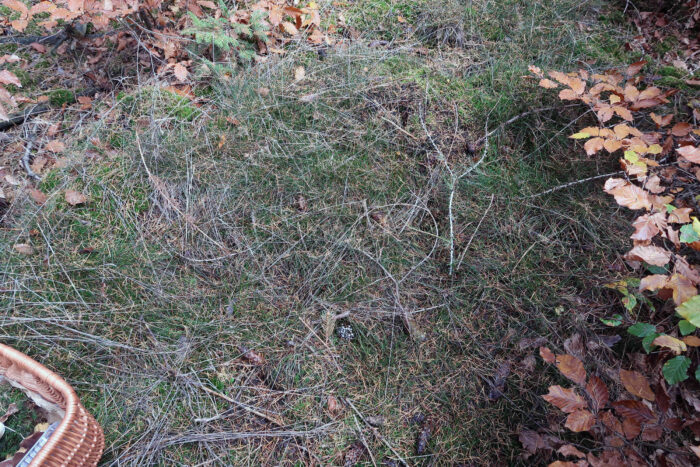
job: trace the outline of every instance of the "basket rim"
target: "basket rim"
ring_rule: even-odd
[[[56,429],[45,444],[31,461],[30,466],[39,466],[49,459],[53,451],[58,448],[58,444],[73,424],[77,422],[79,409],[82,406],[74,389],[60,376],[40,363],[23,353],[7,345],[0,343],[0,356],[4,357],[23,370],[44,382],[63,396],[65,403],[65,407],[60,407],[66,412]],[[15,381],[21,385],[22,381]]]

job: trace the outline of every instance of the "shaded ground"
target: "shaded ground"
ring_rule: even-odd
[[[247,465],[337,465],[403,459],[411,465],[517,464],[520,450],[517,427],[546,424],[548,412],[539,396],[554,376],[533,359],[540,337],[555,349],[572,331],[596,326],[592,312],[616,305],[600,284],[617,277],[610,259],[627,244],[628,219],[599,189],[602,179],[548,192],[565,183],[617,170],[612,162],[580,159],[565,136],[581,109],[552,108],[556,101],[523,78],[530,63],[560,69],[575,63],[597,70],[634,60],[619,46],[620,36],[631,35],[619,12],[605,2],[452,2],[363,0],[342,7],[327,4],[324,16],[335,22],[344,15],[346,43],[323,51],[296,44],[282,57],[214,77],[193,102],[165,90],[156,79],[93,106],[89,122],[75,126],[66,166],[45,172],[39,188],[50,197],[42,207],[24,196],[7,206],[3,223],[2,303],[10,311],[0,319],[2,339],[64,374],[106,430],[105,465],[196,465],[200,463]],[[77,189],[90,197],[84,206],[68,206],[64,190]],[[456,184],[450,209],[451,176],[480,165]],[[28,257],[11,249],[17,243],[30,243],[36,252]],[[453,219],[454,273],[450,276],[450,210]],[[305,79],[294,81],[294,67],[305,66]],[[528,110],[533,112],[506,125],[499,125]]]

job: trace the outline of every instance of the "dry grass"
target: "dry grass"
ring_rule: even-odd
[[[554,347],[608,302],[598,286],[612,251],[620,251],[626,223],[594,184],[584,184],[538,197],[529,197],[563,182],[609,171],[614,167],[572,157],[564,126],[579,115],[575,109],[536,112],[494,132],[485,151],[473,145],[484,133],[522,111],[543,105],[533,87],[517,79],[533,57],[539,61],[555,50],[559,61],[597,53],[602,67],[607,56],[598,45],[605,27],[583,33],[572,26],[591,9],[566,1],[552,1],[537,9],[521,5],[504,22],[518,25],[509,44],[489,35],[504,27],[491,1],[471,7],[490,12],[482,27],[470,25],[480,44],[469,50],[432,49],[427,56],[415,52],[417,38],[410,30],[402,43],[372,48],[362,41],[330,51],[322,61],[315,51],[298,44],[285,57],[213,79],[197,107],[167,91],[154,78],[110,108],[97,108],[105,117],[75,135],[73,165],[47,174],[40,187],[52,197],[43,208],[18,199],[3,233],[2,302],[9,312],[0,319],[2,338],[67,376],[108,434],[104,465],[343,465],[345,452],[356,440],[368,446],[361,463],[403,458],[409,465],[517,464],[516,426],[545,423],[546,412],[538,397],[551,375],[533,376],[532,352],[520,339],[544,336]],[[480,166],[454,186],[454,275],[449,275],[449,171],[463,172],[483,156]],[[491,401],[493,376],[506,363],[512,368],[503,397]],[[80,189],[91,198],[85,207],[68,207],[61,196],[65,188]],[[416,436],[426,426],[432,427],[428,450],[416,454]],[[12,254],[12,245],[20,241],[34,244],[34,256]],[[338,414],[328,412],[329,395],[348,402]],[[336,332],[339,325],[352,327],[355,338],[345,341]],[[306,80],[293,82],[293,67],[306,66]],[[383,417],[377,437],[367,417]],[[532,49],[548,36],[552,49]],[[250,359],[250,350],[265,357],[264,365]],[[569,29],[548,23],[554,13]],[[521,55],[500,56],[506,48]],[[399,5],[419,10],[419,2]]]

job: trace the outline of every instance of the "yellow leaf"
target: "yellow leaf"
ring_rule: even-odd
[[[588,133],[582,131],[571,135],[569,138],[576,139],[585,139],[591,137],[592,135]]]
[[[647,148],[647,152],[648,154],[652,154],[654,155],[659,154],[663,151],[662,147],[658,144],[652,144]]]
[[[652,343],[655,345],[671,349],[676,355],[680,354],[682,352],[687,350],[686,344],[682,341],[671,336],[665,335],[657,336]]]

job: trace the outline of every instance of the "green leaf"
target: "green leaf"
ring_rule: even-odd
[[[675,384],[683,381],[688,378],[687,372],[690,366],[691,362],[689,358],[685,356],[676,356],[676,357],[669,359],[663,366],[662,370],[664,377],[669,384]]]
[[[696,241],[700,241],[700,237],[694,229],[691,224],[686,224],[680,227],[680,241],[683,243],[692,243]]]
[[[698,367],[695,372],[695,376],[696,380],[700,381],[700,367]]]
[[[654,325],[646,323],[636,323],[629,327],[627,331],[631,334],[638,337],[646,337],[656,333],[656,328]]]
[[[683,318],[688,321],[693,325],[700,328],[700,295],[696,295],[684,302],[683,304],[676,308],[676,312]]]
[[[642,341],[642,345],[646,353],[650,353],[653,348],[656,347],[653,343],[653,341],[661,334],[659,334],[655,332],[651,334],[644,337]]]
[[[637,301],[636,297],[632,294],[627,294],[626,296],[621,299],[623,300],[621,300],[625,307],[628,311],[632,311],[636,306],[637,305]]]
[[[609,319],[601,318],[600,321],[604,324],[611,327],[615,327],[621,325],[622,323],[622,316],[619,314],[615,314]]]
[[[688,335],[695,331],[697,327],[686,320],[681,320],[678,324],[680,332],[684,336]]]
[[[646,264],[645,262],[644,266],[650,273],[655,274],[666,274],[669,272],[666,268],[658,266]]]

